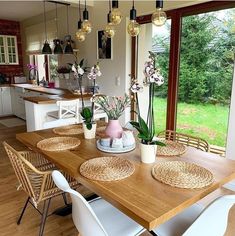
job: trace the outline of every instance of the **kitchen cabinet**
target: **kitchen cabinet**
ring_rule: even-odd
[[[18,65],[19,63],[18,55],[17,40],[16,36],[8,35],[0,35],[0,65]]]
[[[10,87],[0,87],[0,116],[12,115],[13,114],[12,109],[11,98]]]

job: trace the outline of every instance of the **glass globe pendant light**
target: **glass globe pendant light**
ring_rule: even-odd
[[[70,36],[69,33],[69,17],[68,10],[69,12],[68,6],[70,5],[67,5],[67,35],[65,37],[66,41],[66,45],[64,49],[64,53],[67,54],[73,54],[73,49],[71,44],[72,44],[71,34]]]
[[[54,54],[63,54],[63,50],[61,45],[61,41],[62,40],[58,39],[58,18],[57,7],[57,3],[55,3],[56,7],[56,29],[57,35],[56,39],[53,40],[55,45],[54,50]]]
[[[42,50],[42,54],[52,54],[52,50],[48,41],[47,36],[46,20],[46,14],[45,1],[43,1],[44,5],[44,19],[45,35],[45,40]]]
[[[78,22],[78,31],[76,33],[76,37],[79,42],[81,42],[85,41],[86,34],[85,33],[82,29],[82,24],[81,15],[80,0],[79,1],[79,18],[80,18]]]
[[[89,34],[91,32],[92,28],[91,24],[89,20],[89,13],[86,8],[86,0],[85,1],[85,10],[83,11],[83,15],[82,30],[87,34]]]
[[[111,9],[111,4],[110,0],[109,1],[109,12],[107,16],[107,21],[108,23],[106,27],[105,26],[104,34],[105,34],[107,38],[111,38],[114,37],[115,33],[115,30],[113,24],[112,24],[110,19]]]
[[[157,0],[156,3],[156,10],[152,15],[152,23],[157,26],[161,26],[164,25],[167,19],[167,15],[166,14],[163,10],[163,0]]]
[[[136,37],[139,34],[140,30],[140,26],[138,22],[136,22],[136,17],[137,13],[135,8],[134,7],[134,0],[133,1],[133,5],[131,10],[130,11],[130,21],[127,27],[128,34],[132,37]]]
[[[111,23],[114,25],[117,25],[121,23],[122,17],[121,13],[118,8],[118,0],[112,0],[112,10],[110,16]]]

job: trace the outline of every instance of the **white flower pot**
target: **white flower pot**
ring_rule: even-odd
[[[140,143],[141,160],[144,163],[148,163],[146,164],[153,163],[154,163],[156,159],[157,147],[157,145],[149,145]]]
[[[92,128],[91,130],[87,129],[86,125],[87,124],[83,123],[83,127],[84,135],[85,139],[94,139],[96,135],[96,123],[94,124],[92,124]]]

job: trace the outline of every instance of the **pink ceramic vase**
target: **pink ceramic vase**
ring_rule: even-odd
[[[111,138],[121,138],[123,130],[121,124],[120,126],[119,120],[110,120],[109,119],[108,124],[105,130],[105,134]]]

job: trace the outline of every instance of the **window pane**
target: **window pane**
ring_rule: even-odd
[[[177,131],[198,136],[205,139],[211,144],[218,146],[225,147],[227,134],[227,129],[229,108],[231,93],[231,89],[234,59],[233,48],[235,44],[234,33],[234,23],[235,9],[224,10],[202,14],[184,17],[182,23],[181,53],[180,56],[180,73],[178,97],[177,122]]]

